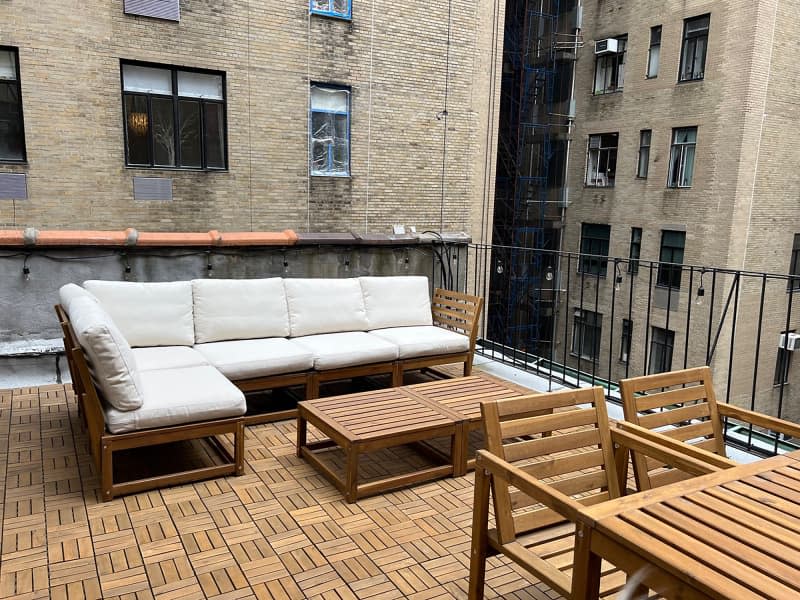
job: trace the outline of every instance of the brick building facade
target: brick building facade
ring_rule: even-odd
[[[496,45],[503,22],[502,4],[461,0],[405,3],[389,7],[364,0],[325,2],[289,2],[238,0],[112,0],[16,0],[0,5],[0,52],[19,64],[6,68],[4,80],[19,87],[24,121],[24,160],[0,162],[0,174],[23,174],[27,178],[0,178],[0,227],[76,228],[170,230],[210,230],[387,231],[392,223],[416,226],[417,230],[462,230],[481,240],[490,217],[496,94],[499,61]],[[309,163],[310,104],[313,84],[348,91],[344,132],[350,168],[333,176],[310,176]],[[125,64],[156,68],[174,77],[170,109],[175,114],[168,133],[170,157],[164,157],[162,140],[151,141],[157,126],[152,91],[170,93],[152,83],[136,83],[132,70],[125,85],[121,77]],[[195,109],[203,111],[203,143],[193,149],[183,126]],[[137,149],[129,144],[135,132],[166,167],[142,168],[133,163],[150,160],[146,145]],[[206,91],[199,75],[221,76],[220,93]],[[127,91],[141,95],[140,108],[122,106]],[[218,140],[219,112],[216,103],[224,105],[224,141]],[[318,13],[335,12],[345,6],[351,11],[342,18]],[[131,13],[160,10],[159,19]],[[134,179],[139,176],[143,187],[134,198]]]

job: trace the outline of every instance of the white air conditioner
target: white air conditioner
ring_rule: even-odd
[[[779,348],[791,351],[800,350],[800,334],[792,333],[786,334],[781,334],[779,338]]]
[[[607,38],[609,39],[595,41],[595,55],[612,54],[618,52],[618,40],[613,38]]]

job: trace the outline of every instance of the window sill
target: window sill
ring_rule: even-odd
[[[605,91],[593,91],[592,95],[596,97],[616,95],[616,94],[620,94],[625,90],[622,88],[618,89]]]
[[[645,181],[649,178],[646,176],[639,176],[638,174],[635,178],[636,180]]]
[[[0,165],[8,165],[27,166],[28,164],[27,159],[18,160],[12,159],[0,159]]]
[[[667,188],[669,190],[685,190],[690,189],[693,187],[691,186],[672,186],[668,185]]]
[[[594,185],[585,183],[584,186],[586,188],[591,188],[610,189],[614,189],[615,185]]]
[[[704,81],[704,76],[699,77],[691,79],[679,79],[676,84],[680,84],[695,83]]]
[[[351,178],[351,174],[345,174],[323,173],[311,173],[311,177],[318,178]]]
[[[335,13],[326,12],[310,10],[310,15],[314,16],[332,19],[340,21],[352,22],[352,14],[348,15],[344,15]]]
[[[154,167],[131,165],[125,165],[125,170],[133,170],[149,172],[153,173],[157,172],[180,173],[228,173],[230,169],[209,169],[197,168],[175,167]]]
[[[570,352],[570,357],[597,364],[599,364],[599,358],[594,358],[582,355],[577,354],[573,352]]]

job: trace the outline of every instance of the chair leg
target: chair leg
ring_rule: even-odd
[[[579,522],[576,526],[574,558],[572,580],[572,599],[577,600],[590,600],[599,598],[601,559],[591,552],[591,528]]]
[[[488,554],[489,483],[489,478],[482,467],[477,466],[475,470],[475,485],[470,563],[470,571],[468,591],[469,600],[482,600],[484,596],[486,561]]]
[[[113,499],[113,451],[111,443],[107,440],[101,438],[101,488],[102,500],[105,502]]]
[[[242,420],[237,423],[234,435],[234,452],[235,474],[238,476],[244,474],[244,450],[245,434],[244,421]]]

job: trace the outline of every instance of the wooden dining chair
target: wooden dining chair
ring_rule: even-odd
[[[487,450],[479,450],[477,458],[469,591],[469,598],[475,600],[483,598],[486,559],[489,554],[503,553],[566,598],[579,597],[588,577],[570,578],[567,572],[573,562],[573,554],[587,549],[574,550],[577,523],[578,532],[584,526],[578,517],[580,507],[620,496],[620,492],[603,390],[597,387],[483,402],[482,409]],[[609,580],[605,592],[625,585],[625,574],[617,573],[613,581]],[[488,529],[490,487],[494,503],[496,528]],[[559,411],[553,414],[541,415],[543,409]]]
[[[720,466],[735,466],[735,462],[728,459],[725,448],[723,419],[727,418],[800,438],[800,425],[734,406],[716,400],[710,367],[699,367],[620,380],[624,417],[633,426],[619,425],[626,431],[639,434],[650,441],[662,443],[674,449]],[[687,474],[634,451],[632,459],[637,488],[641,490],[656,487],[686,478]]]

